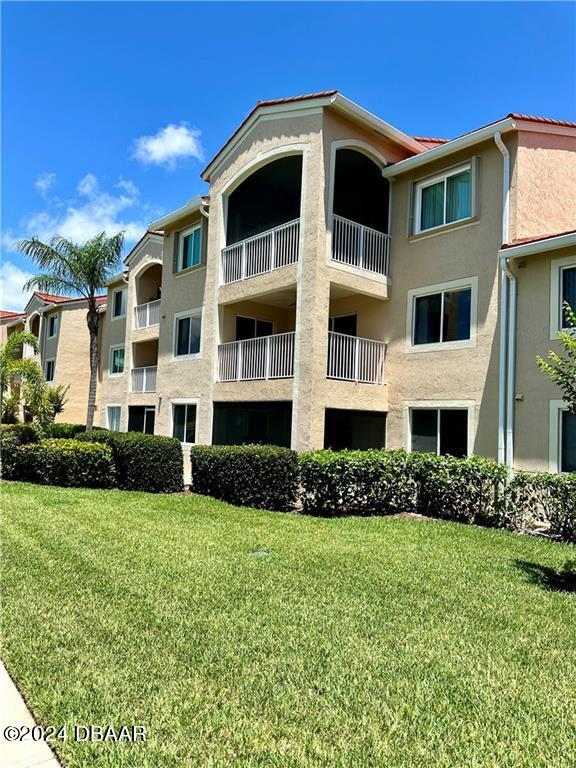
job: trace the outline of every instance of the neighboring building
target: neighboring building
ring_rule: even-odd
[[[58,296],[34,291],[23,313],[1,313],[2,344],[9,334],[17,330],[25,330],[35,335],[38,340],[38,354],[34,353],[32,348],[26,345],[20,354],[34,359],[42,366],[47,382],[54,386],[62,385],[68,387],[66,405],[63,413],[57,416],[58,421],[85,423],[89,381],[89,335],[86,323],[87,300]],[[96,302],[104,309],[106,296],[99,296]]]
[[[202,173],[210,191],[156,222],[126,258],[126,271],[111,281],[102,329],[99,423],[112,429],[149,431],[178,437],[184,444],[262,442],[289,445],[296,449],[390,447],[463,455],[476,453],[531,470],[576,470],[576,419],[565,411],[558,389],[536,367],[536,356],[558,346],[554,333],[562,323],[561,300],[576,302],[576,124],[514,114],[453,140],[414,138],[394,128],[332,90],[292,99],[260,102]]]

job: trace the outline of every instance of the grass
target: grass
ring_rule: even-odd
[[[69,768],[171,768],[243,766],[428,768],[556,768],[573,766],[576,741],[576,594],[549,590],[537,574],[559,570],[575,555],[572,547],[491,530],[433,521],[384,518],[324,520],[235,508],[208,498],[50,488],[19,484],[3,484],[3,659],[42,724],[144,724],[149,737],[145,745],[62,742],[56,750]]]

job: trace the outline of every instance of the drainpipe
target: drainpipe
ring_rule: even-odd
[[[508,257],[502,255],[500,259],[500,345],[499,368],[499,417],[498,440],[498,461],[505,464],[512,469],[514,454],[514,397],[515,375],[516,323],[517,279],[510,269]],[[493,137],[503,157],[503,190],[502,243],[509,243],[510,157],[509,152],[498,130]]]

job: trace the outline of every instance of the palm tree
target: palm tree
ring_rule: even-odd
[[[86,431],[90,431],[93,425],[96,400],[96,395],[98,360],[98,342],[99,318],[96,299],[97,294],[104,289],[117,268],[125,237],[122,232],[108,238],[104,231],[82,244],[60,236],[53,237],[47,244],[36,238],[20,241],[16,247],[38,265],[43,272],[29,279],[25,286],[25,290],[34,289],[58,295],[69,295],[82,297],[87,300],[88,308],[86,319],[89,332],[90,377],[86,423]]]
[[[13,333],[9,336],[5,345],[0,347],[0,414],[4,414],[5,400],[9,406],[9,412],[5,414],[11,419],[20,402],[20,394],[25,390],[28,399],[36,403],[42,401],[46,385],[44,374],[41,367],[34,359],[18,357],[19,350],[27,344],[37,353],[38,347],[36,336],[28,332],[21,331]]]

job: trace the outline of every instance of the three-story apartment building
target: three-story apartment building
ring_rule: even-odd
[[[576,124],[512,115],[451,141],[410,137],[332,90],[292,99],[259,103],[203,172],[210,192],[155,222],[126,259],[126,270],[110,283],[102,337],[100,424],[115,429],[135,429],[177,436],[184,444],[262,442],[290,445],[296,449],[391,447],[462,455],[476,453],[530,469],[576,469],[576,417],[567,413],[557,388],[536,368],[536,356],[556,347],[555,332],[566,323],[561,301],[576,303]]]

